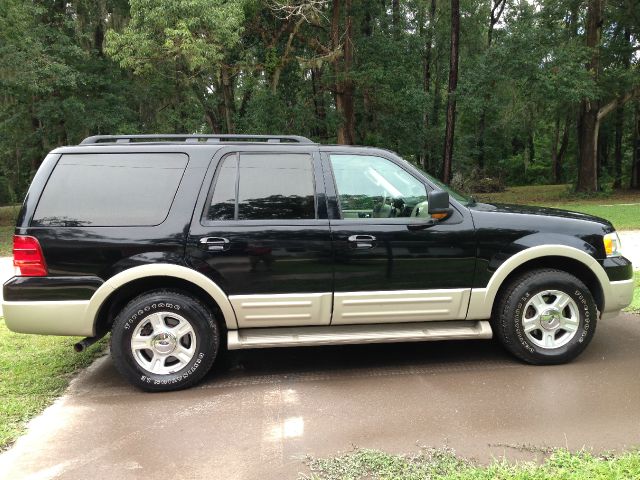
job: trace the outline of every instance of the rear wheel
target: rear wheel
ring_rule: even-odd
[[[112,331],[111,352],[116,367],[129,381],[138,387],[150,391],[168,391],[190,387],[202,378],[210,369],[218,352],[220,340],[219,328],[210,310],[195,298],[178,292],[161,290],[142,294],[127,304],[115,320]]]
[[[493,323],[496,335],[506,349],[522,360],[534,364],[557,364],[567,362],[579,355],[586,347],[594,335],[597,318],[597,308],[591,293],[580,279],[566,272],[553,269],[540,269],[528,272],[512,281],[502,295]]]

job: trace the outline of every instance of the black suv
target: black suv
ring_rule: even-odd
[[[89,337],[76,345],[78,351],[111,331],[111,353],[118,370],[134,384],[146,390],[171,390],[191,386],[207,373],[221,348],[236,349],[311,345],[491,338],[493,333],[510,352],[528,363],[551,364],[568,361],[583,351],[593,336],[598,318],[610,317],[629,304],[633,293],[632,266],[620,253],[619,239],[609,221],[577,213],[551,209],[479,203],[456,193],[391,152],[374,148],[320,145],[298,136],[170,135],[91,136],[77,146],[57,148],[48,155],[35,176],[18,219],[14,240],[15,276],[4,284],[3,308],[7,326],[15,332]]]

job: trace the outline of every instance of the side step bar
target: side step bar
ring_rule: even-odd
[[[228,332],[228,350],[259,348],[309,346],[349,344],[429,341],[444,340],[479,339],[492,339],[492,331],[488,321],[432,321],[416,323],[350,325],[297,327],[259,328],[233,330]]]

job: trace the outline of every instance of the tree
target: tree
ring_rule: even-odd
[[[134,74],[146,78],[163,78],[165,85],[172,90],[162,109],[170,107],[175,113],[174,124],[175,131],[188,131],[192,125],[190,116],[185,112],[192,91],[207,114],[209,126],[216,132],[222,122],[227,132],[232,132],[235,103],[230,69],[223,61],[227,53],[239,42],[244,20],[243,2],[239,0],[233,1],[213,0],[160,0],[153,2],[142,0],[130,0],[131,10],[131,21],[121,33],[111,30],[107,33],[107,54],[119,63],[122,68],[132,70]],[[210,105],[217,103],[221,106],[222,118],[216,118]]]
[[[596,98],[583,98],[581,103],[578,124],[579,156],[579,166],[577,186],[577,190],[583,192],[594,192],[598,190],[597,159],[598,117],[598,103]],[[599,49],[603,20],[603,14],[604,0],[589,0],[586,22],[586,38],[585,43],[592,53],[586,67],[595,84],[598,79],[600,66],[599,59]]]
[[[453,151],[455,127],[456,115],[456,92],[458,80],[459,45],[460,31],[460,7],[459,0],[451,0],[451,30],[450,53],[450,63],[448,89],[446,127],[442,173],[442,181],[449,184],[451,180],[451,175]]]
[[[478,148],[478,165],[480,169],[484,169],[485,141],[486,117],[487,113],[486,109],[486,105],[490,100],[490,93],[486,93],[485,99],[479,121]],[[499,21],[506,5],[506,0],[494,0],[490,12],[489,23],[487,33],[487,51],[491,48],[495,26]]]
[[[632,145],[633,151],[632,151],[631,174],[630,187],[633,189],[640,189],[640,101],[636,101],[635,105],[633,121],[632,140]]]
[[[335,78],[334,91],[336,108],[339,120],[337,135],[337,143],[342,144],[355,144],[355,136],[354,82],[351,76],[351,71],[353,64],[353,36],[351,10],[351,0],[333,0],[332,4],[331,27],[331,47],[333,51],[341,51],[341,59],[338,55],[332,60]],[[344,6],[344,35],[342,35],[341,20],[341,6]]]
[[[391,149],[436,175],[461,180],[472,189],[478,171],[511,184],[578,182],[581,190],[594,191],[599,178],[640,184],[633,140],[640,75],[640,3],[632,0],[539,0],[535,2],[499,0],[384,0],[130,0],[94,0],[36,1],[6,0],[0,4],[0,200],[7,197],[4,185],[10,185],[19,199],[45,154],[57,145],[77,142],[87,135],[99,133],[217,132],[302,134],[325,143],[358,143]],[[610,152],[611,161],[594,166]]]

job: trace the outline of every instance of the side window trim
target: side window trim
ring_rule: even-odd
[[[338,151],[321,151],[322,163],[325,176],[325,183],[329,184],[332,190],[327,192],[328,199],[329,217],[332,220],[348,223],[361,224],[405,224],[410,217],[374,218],[376,217],[355,219],[343,217],[342,208],[336,177],[331,160],[331,155],[348,155],[365,157],[370,156],[377,157],[389,162],[403,171],[423,186],[425,190],[426,195],[435,188],[432,185],[426,182],[425,179],[418,177],[399,163],[388,157],[380,154],[380,152],[368,153],[355,152],[347,150],[342,150]]]
[[[326,224],[327,218],[326,203],[327,199],[325,183],[322,177],[323,170],[318,148],[312,150],[292,151],[266,151],[261,149],[233,150],[223,149],[213,156],[211,162],[215,165],[210,180],[204,179],[205,186],[209,183],[207,194],[204,198],[204,203],[200,209],[199,221],[200,225],[205,227],[218,226],[264,226],[290,225],[293,221],[297,225],[317,225]],[[315,219],[238,219],[239,211],[240,164],[242,154],[264,154],[268,155],[279,154],[304,154],[310,156]],[[207,218],[207,213],[211,203],[224,161],[231,156],[236,156],[237,168],[235,192],[234,220],[215,220]]]

